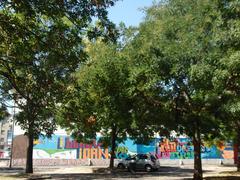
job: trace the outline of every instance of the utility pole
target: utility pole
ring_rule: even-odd
[[[9,168],[12,168],[12,164],[13,152],[13,146],[14,134],[14,130],[15,116],[15,102],[14,104],[13,110],[12,125],[12,135],[11,140],[12,138],[11,144],[11,148],[10,159]]]

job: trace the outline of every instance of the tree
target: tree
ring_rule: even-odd
[[[148,95],[154,99],[161,98],[162,102],[171,109],[170,111],[174,116],[177,126],[176,130],[187,135],[192,139],[194,147],[194,179],[202,179],[201,146],[203,137],[215,137],[219,132],[218,120],[213,113],[214,107],[219,102],[218,95],[213,89],[214,70],[218,67],[218,61],[221,56],[221,54],[213,42],[214,37],[214,33],[217,28],[217,21],[220,15],[217,10],[217,4],[209,0],[199,1],[193,1],[189,0],[181,1],[170,1],[164,3],[156,4],[147,10],[147,15],[145,20],[140,26],[139,34],[135,37],[143,41],[145,45],[140,50],[135,52],[140,52],[138,60],[145,61],[139,58],[152,59],[152,63],[145,68],[153,69],[152,74],[158,78],[155,85],[159,90],[155,96]],[[171,125],[170,128],[172,128],[172,124],[166,122],[166,126]]]
[[[240,29],[239,8],[239,3],[237,0],[229,1],[221,0],[223,1],[216,1],[218,6],[217,7],[220,13],[219,20],[217,24],[218,28],[215,32],[215,36],[214,40],[218,48],[220,48],[222,55],[219,62],[219,68],[215,72],[214,84],[215,86],[215,91],[219,92],[219,98],[221,99],[222,103],[218,110],[218,115],[222,120],[222,124],[224,135],[233,139],[237,146],[238,154],[237,168],[240,172],[240,158],[239,154],[240,150],[240,122],[239,118],[240,108],[240,101],[239,97],[240,93],[240,88],[239,84],[240,80],[240,68],[240,37],[239,33]]]
[[[167,78],[166,72],[168,71],[168,66],[164,60],[159,63],[159,59],[155,53],[155,48],[154,43],[158,44],[157,33],[158,29],[155,28],[155,22],[146,21],[141,24],[139,28],[135,28],[131,27],[125,31],[125,35],[126,39],[123,44],[124,46],[124,53],[127,57],[129,66],[129,80],[130,84],[129,91],[129,96],[132,100],[133,104],[132,110],[132,119],[134,127],[129,135],[134,138],[137,143],[148,144],[157,133],[166,137],[170,136],[170,131],[176,127],[173,114],[170,109],[170,105],[168,99],[169,94],[168,90],[164,85]],[[160,71],[156,67],[161,67]]]
[[[5,117],[9,116],[9,114],[6,107],[2,104],[0,106],[0,121],[4,119]]]
[[[86,55],[82,41],[87,37],[94,38],[98,36],[113,38],[114,32],[113,28],[114,26],[107,18],[107,13],[106,8],[114,4],[114,0],[100,1],[48,1],[44,0],[30,1],[4,1],[0,3],[0,76],[3,89],[10,100],[14,100],[20,110],[16,118],[16,122],[27,132],[24,133],[28,136],[29,142],[27,152],[26,173],[33,173],[32,161],[33,143],[34,138],[38,138],[42,134],[50,136],[56,128],[56,122],[54,116],[56,107],[61,101],[61,97],[64,92],[65,86],[71,79],[70,74],[78,68],[80,62],[82,62],[86,59]],[[98,26],[91,25],[93,17],[100,19]]]
[[[114,166],[115,151],[118,143],[122,142],[127,137],[127,133],[131,127],[131,99],[128,98],[127,89],[129,86],[128,79],[128,63],[121,51],[117,46],[112,43],[108,44],[103,43],[100,39],[96,43],[88,43],[89,60],[83,65],[79,69],[75,76],[77,83],[78,84],[69,88],[69,94],[64,98],[65,102],[63,104],[59,118],[63,126],[67,127],[72,131],[73,137],[80,141],[90,141],[96,138],[97,132],[101,133],[100,143],[101,141],[105,147],[110,145],[111,149],[110,168],[112,169]]]

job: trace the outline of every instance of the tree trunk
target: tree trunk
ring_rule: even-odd
[[[196,180],[202,180],[203,178],[202,168],[201,153],[201,141],[199,125],[198,119],[195,124],[194,131],[195,131],[194,134],[193,138],[194,152],[194,174],[193,179]]]
[[[33,173],[33,144],[34,138],[32,134],[29,134],[28,137],[28,145],[27,152],[26,167],[26,171],[24,172],[29,173]]]
[[[237,151],[237,171],[240,172],[240,129],[238,129],[237,134],[237,149],[236,147]]]
[[[112,128],[111,137],[111,152],[110,163],[109,168],[112,169],[114,168],[114,160],[115,156],[116,142],[116,128],[113,124]]]

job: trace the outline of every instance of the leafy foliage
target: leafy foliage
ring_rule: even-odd
[[[83,39],[90,38],[92,39],[99,36],[112,39],[115,36],[114,25],[108,20],[106,8],[114,4],[115,0],[99,1],[79,0],[69,1],[58,1],[52,0],[48,1],[44,0],[18,1],[11,0],[7,1],[1,1],[0,6],[0,77],[3,82],[5,94],[7,98],[15,101],[21,111],[17,116],[17,122],[25,131],[29,138],[30,142],[29,148],[32,149],[33,143],[33,138],[37,138],[42,133],[49,136],[53,133],[56,128],[56,122],[54,118],[56,107],[61,102],[62,94],[64,94],[65,86],[71,79],[70,74],[76,70],[81,62],[85,61],[87,56],[84,49]],[[93,18],[99,19],[97,26],[92,25]],[[31,158],[32,150],[28,150],[28,160]],[[26,165],[32,164],[29,160]],[[28,172],[32,172],[32,166]]]
[[[218,109],[219,114],[218,115],[222,120],[222,134],[221,139],[229,138],[233,139],[238,147],[238,155],[240,151],[240,124],[239,115],[240,109],[239,105],[240,99],[239,100],[240,90],[240,85],[239,87],[240,79],[239,69],[240,61],[240,53],[239,49],[240,41],[240,33],[239,6],[239,1],[234,0],[232,1],[217,1],[218,8],[221,13],[220,19],[218,23],[218,28],[215,33],[215,40],[217,47],[221,49],[222,56],[219,62],[219,68],[215,72],[214,86],[215,90],[221,94],[220,98],[222,102],[220,107]],[[240,157],[238,157],[237,167],[240,172]]]
[[[61,94],[64,88],[64,83],[68,82],[70,73],[74,72],[81,62],[86,59],[86,54],[83,50],[84,46],[81,40],[91,34],[91,38],[108,32],[114,27],[107,19],[106,7],[112,5],[113,1],[100,2],[96,1],[39,1],[5,1],[1,3],[1,17],[0,21],[1,25],[0,37],[1,41],[1,62],[0,71],[1,77],[5,82],[5,88],[6,92],[14,88],[13,93],[9,94],[9,98],[15,100],[22,111],[17,116],[18,122],[23,129],[32,131],[36,138],[42,132],[46,132],[47,136],[51,134],[55,128],[55,122],[49,117],[53,117],[54,109],[54,105],[61,100]],[[94,16],[100,19],[97,27],[92,27],[94,30],[87,28]],[[101,27],[106,29],[100,29]]]
[[[9,114],[6,107],[3,105],[1,105],[0,108],[0,121],[7,117],[8,115],[9,117]]]
[[[64,107],[64,116],[69,117],[69,122],[62,121],[71,129],[77,134],[76,138],[80,140],[92,139],[96,134],[97,132],[101,132],[104,136],[109,137],[110,130],[112,126],[116,126],[119,140],[126,137],[126,132],[122,130],[125,129],[131,125],[129,111],[131,103],[127,96],[126,88],[129,86],[127,79],[128,75],[128,71],[127,64],[124,58],[114,45],[107,45],[98,41],[95,45],[93,44],[89,45],[88,49],[89,55],[89,59],[85,64],[81,66],[75,77],[77,81],[76,90],[74,87],[70,88],[74,93],[73,97],[69,97],[63,98],[67,101]],[[83,139],[80,137],[86,137]]]
[[[75,139],[82,141],[90,141],[96,138],[97,132],[101,133],[100,141],[105,147],[110,145],[112,150],[111,155],[110,167],[113,167],[113,163],[114,153],[117,145],[116,144],[123,141],[127,137],[127,133],[131,128],[131,109],[132,103],[130,98],[128,98],[128,93],[127,89],[130,85],[128,79],[128,63],[122,52],[113,44],[105,44],[100,40],[93,44],[88,44],[89,59],[85,64],[81,65],[75,76],[77,82],[76,86],[69,87],[69,95],[63,98],[65,100],[59,117],[61,124],[70,129]]]
[[[215,39],[215,33],[218,28],[218,23],[222,15],[218,10],[218,5],[216,1],[213,2],[208,0],[198,1],[184,0],[186,1],[168,1],[167,3],[157,4],[147,10],[147,16],[144,22],[140,26],[138,34],[133,42],[134,47],[139,47],[134,59],[141,64],[138,68],[142,65],[142,69],[147,73],[146,79],[152,79],[151,88],[143,89],[146,99],[154,99],[150,102],[158,102],[159,106],[159,112],[164,115],[166,111],[168,115],[163,116],[165,120],[159,120],[159,127],[163,125],[169,129],[174,129],[191,137],[193,141],[195,151],[195,173],[194,178],[198,179],[202,178],[200,147],[202,138],[213,138],[218,136],[220,132],[219,125],[220,121],[216,116],[216,106],[219,107],[220,101],[218,92],[214,90],[215,71],[219,66],[219,60],[222,55],[221,50],[216,46]],[[144,86],[148,85],[145,81]],[[142,84],[140,79],[138,83]]]

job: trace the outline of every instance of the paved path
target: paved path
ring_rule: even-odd
[[[0,179],[3,180],[10,178],[11,179],[52,179],[61,180],[66,179],[73,180],[78,179],[85,180],[112,179],[125,180],[129,179],[140,180],[146,180],[150,179],[157,180],[172,180],[191,179],[193,172],[193,166],[163,166],[156,172],[147,173],[145,172],[137,172],[133,174],[124,170],[122,171],[117,170],[113,172],[108,171],[105,167],[92,167],[82,166],[80,167],[39,167],[35,169],[35,173],[31,176],[21,175],[24,171],[23,169],[16,168],[12,170],[1,168],[0,171]],[[240,174],[232,174],[226,172],[231,172],[236,171],[236,167],[230,166],[213,166],[209,165],[203,167],[204,173],[204,177],[216,177],[216,179],[220,179],[219,175],[220,176],[232,176],[226,179],[229,180],[235,180],[240,179]]]

